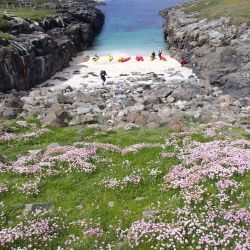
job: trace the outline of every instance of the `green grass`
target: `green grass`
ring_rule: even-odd
[[[184,9],[188,12],[198,11],[199,12],[201,17],[206,18],[218,18],[224,16],[230,17],[233,24],[234,24],[238,25],[242,23],[246,23],[250,24],[250,1],[248,0],[202,0],[197,3],[188,4]]]
[[[9,39],[11,38],[7,36],[9,35],[4,34],[3,32],[7,31],[10,26],[9,22],[3,19],[3,16],[5,12],[7,12],[23,18],[27,20],[37,21],[39,22],[40,21],[47,16],[50,15],[54,14],[56,12],[55,10],[43,9],[33,9],[29,8],[25,9],[26,8],[19,9],[15,9],[9,8],[11,9],[0,9],[0,37],[4,37],[5,39]]]
[[[74,172],[68,175],[53,175],[46,178],[42,183],[40,187],[40,194],[37,196],[27,196],[20,194],[9,192],[2,197],[9,220],[17,221],[16,216],[21,214],[25,203],[50,201],[53,205],[54,213],[60,208],[67,214],[65,221],[69,221],[81,219],[87,219],[100,220],[102,227],[106,230],[109,225],[127,227],[129,227],[133,221],[140,220],[142,211],[152,207],[153,203],[161,202],[166,210],[171,211],[176,209],[182,206],[182,202],[178,197],[178,190],[169,190],[164,192],[160,189],[164,182],[163,177],[173,165],[179,164],[179,160],[175,157],[170,159],[162,158],[159,154],[164,150],[161,148],[141,149],[136,155],[131,153],[124,155],[107,151],[102,151],[98,150],[97,156],[102,159],[112,159],[112,164],[95,161],[94,162],[98,169],[91,174],[78,173]],[[51,128],[52,133],[45,134],[37,138],[26,140],[20,142],[0,143],[0,152],[10,161],[15,160],[20,154],[24,154],[32,149],[46,149],[47,145],[54,142],[64,145],[70,145],[77,141],[82,141],[110,143],[125,147],[137,143],[162,143],[169,138],[170,133],[165,128],[153,129],[136,129],[129,131],[119,130],[104,134],[96,135],[95,132],[101,132],[101,130],[83,127],[79,131],[72,128]],[[141,184],[135,186],[131,185],[126,187],[122,190],[118,188],[114,189],[105,188],[100,184],[103,179],[110,177],[121,179],[136,169],[147,173],[151,167],[158,168],[163,172],[155,178],[148,175]],[[12,174],[0,174],[0,182],[7,182],[10,187],[28,180],[29,177]],[[58,239],[57,244],[63,243],[68,237],[71,234],[81,235],[81,230],[72,227],[69,231],[65,231]],[[89,238],[84,241],[84,245],[74,247],[74,249],[93,249],[93,239]],[[209,140],[202,135],[194,134],[192,137],[193,140],[204,142]],[[105,242],[116,241],[115,232],[106,236],[102,240]],[[245,177],[241,177],[245,188],[249,188],[249,180],[250,174]],[[30,129],[20,128],[15,133],[24,133]],[[246,207],[250,205],[249,196],[242,205]],[[125,167],[123,163],[126,160],[130,160],[130,165]],[[135,197],[146,197],[141,201],[135,201]],[[114,201],[114,207],[109,207],[107,203],[111,201]],[[5,126],[11,130],[13,123],[11,123]],[[54,242],[47,249],[55,249]],[[77,208],[78,204],[83,204],[84,208],[82,209]],[[146,245],[138,249],[148,249]],[[131,212],[125,215],[125,209]],[[123,249],[130,249],[127,245]],[[177,194],[176,198],[172,197]],[[40,126],[39,122],[36,123]]]

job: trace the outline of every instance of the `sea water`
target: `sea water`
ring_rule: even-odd
[[[98,8],[104,12],[105,16],[105,23],[102,32],[97,37],[93,45],[90,49],[90,52],[100,55],[105,55],[109,54],[116,55],[118,54],[123,55],[143,55],[150,54],[154,51],[157,53],[160,47],[166,52],[167,50],[167,44],[164,38],[163,29],[164,19],[159,15],[159,11],[168,7],[173,6],[182,1],[180,0],[107,0],[105,6],[99,6]]]

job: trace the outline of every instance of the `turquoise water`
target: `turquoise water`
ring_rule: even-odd
[[[103,30],[97,38],[94,44],[90,49],[96,53],[101,55],[110,54],[134,55],[137,54],[148,54],[161,48],[166,51],[167,49],[167,45],[164,39],[162,26],[164,21],[159,14],[159,11],[167,7],[173,6],[182,0],[110,0],[106,1],[107,5],[99,7],[105,14],[105,22]]]

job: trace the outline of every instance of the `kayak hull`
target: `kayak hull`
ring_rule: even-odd
[[[138,61],[144,61],[144,58],[141,56],[136,56],[136,61],[140,62]]]
[[[128,61],[132,58],[130,57],[126,57],[128,58],[123,58],[118,61],[121,62],[123,63]]]
[[[161,56],[160,60],[165,61],[167,61],[166,57],[162,56]]]

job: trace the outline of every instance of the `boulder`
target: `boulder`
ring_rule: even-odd
[[[77,114],[80,115],[86,114],[91,112],[92,109],[91,108],[83,107],[78,107],[77,110]]]
[[[161,211],[157,210],[144,210],[143,212],[142,210],[142,215],[144,218],[148,218],[153,217],[159,213]]]
[[[74,99],[74,92],[73,94],[71,93],[66,93],[64,94],[59,94],[58,97],[58,103],[65,104],[73,104],[75,100]]]
[[[144,125],[146,122],[146,117],[142,115],[138,115],[135,119],[134,122],[135,124],[140,125]]]
[[[61,127],[66,125],[69,118],[68,112],[64,110],[65,109],[61,106],[58,106],[50,110],[49,114],[43,118],[43,123],[47,125],[53,125],[51,126]]]
[[[52,143],[47,146],[47,150],[49,150],[62,146],[60,144],[56,143]]]
[[[24,209],[23,214],[26,216],[37,210],[41,210],[52,211],[52,204],[50,202],[47,202],[43,203],[37,203],[25,204],[25,208]]]
[[[5,157],[1,155],[0,156],[0,163],[6,164],[5,163]]]
[[[93,123],[97,122],[97,120],[93,114],[88,114],[81,116],[80,121],[82,122],[79,124],[84,124]]]
[[[142,104],[138,104],[133,106],[132,106],[128,108],[128,111],[131,113],[139,113],[144,110],[145,106]]]

